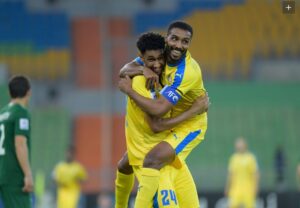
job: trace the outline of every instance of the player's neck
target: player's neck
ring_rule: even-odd
[[[25,108],[27,105],[26,99],[22,98],[14,98],[16,99],[11,99],[11,103],[18,104]]]

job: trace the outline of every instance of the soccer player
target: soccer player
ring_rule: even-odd
[[[30,115],[26,107],[28,105],[31,93],[29,80],[23,76],[14,76],[9,82],[8,86],[11,99],[10,103],[0,110],[0,194],[5,208],[32,208],[30,194],[33,190],[33,179],[30,164],[30,131],[31,127],[30,120]]]
[[[170,133],[168,132],[163,132],[159,134],[155,134],[149,127],[146,119],[147,115],[139,108],[133,100],[128,99],[126,121],[126,137],[129,161],[131,165],[136,166],[135,172],[138,172],[137,176],[139,179],[142,177],[141,173],[143,161],[146,154],[148,152],[165,137]],[[144,64],[158,74],[160,74],[164,66],[164,50],[165,42],[163,37],[157,34],[151,33],[147,33],[140,37],[137,43],[138,48],[141,54],[141,58],[138,58],[136,61]],[[116,183],[116,207],[121,208],[127,207],[128,199],[133,183],[133,178],[131,166],[129,166],[127,155],[125,155],[118,165],[118,169]],[[194,112],[192,106],[190,109],[175,117],[167,119],[160,119],[155,121],[160,123],[160,128],[169,129],[183,121],[185,119],[195,115],[199,112],[203,112],[203,108]],[[160,96],[160,94],[152,90],[151,92],[145,88],[146,80],[144,76],[135,76],[132,81],[132,87],[140,94],[150,98]],[[127,80],[122,79],[119,83],[119,87],[122,88],[122,85],[127,85]],[[164,193],[167,200],[171,201],[167,198],[168,194],[165,190],[157,193]],[[174,198],[174,195],[169,192],[170,198]],[[202,103],[196,103],[197,109]],[[183,171],[183,174],[189,174],[189,172]],[[205,102],[207,108],[207,100],[204,99],[204,104]],[[183,168],[181,169],[185,170],[187,169]],[[148,205],[143,207],[149,207]],[[159,182],[159,177],[157,179]]]
[[[244,138],[239,138],[236,140],[235,147],[236,151],[231,157],[229,162],[228,173],[227,185],[225,189],[225,195],[227,195],[229,199],[229,208],[238,208],[242,207],[247,208],[255,208],[256,195],[258,190],[259,176],[258,168],[256,159],[254,155],[248,151],[246,142]]]
[[[58,188],[57,195],[57,208],[77,208],[80,196],[80,190],[81,182],[87,178],[87,174],[83,166],[74,159],[74,150],[71,146],[66,153],[66,160],[60,163],[55,167],[54,172],[54,178],[56,182]]]
[[[128,81],[127,85],[123,85],[120,89],[132,99],[143,111],[152,116],[164,116],[168,111],[172,110],[171,117],[176,116],[185,111],[189,108],[198,96],[204,95],[206,91],[203,84],[201,70],[198,64],[191,56],[188,50],[193,34],[193,30],[191,26],[185,22],[177,21],[169,25],[166,40],[166,60],[167,64],[162,75],[162,83],[164,87],[160,93],[158,99],[153,100],[140,95],[130,84],[128,77],[124,79]],[[175,162],[180,162],[186,167],[185,160],[189,154],[204,138],[207,127],[207,114],[205,112],[188,119],[177,126],[167,135],[165,139],[153,148],[146,156],[143,163],[142,176],[140,182],[140,188],[136,199],[135,208],[146,207],[150,204],[158,186],[158,178],[161,176],[159,170],[166,165]],[[195,185],[188,184],[181,189],[177,189],[177,197],[189,198],[187,204],[182,205],[182,207],[199,207],[199,202]],[[191,193],[188,195],[185,193]]]

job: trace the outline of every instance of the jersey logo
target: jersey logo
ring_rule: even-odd
[[[29,130],[29,120],[26,118],[21,118],[19,121],[19,125],[21,130]]]
[[[175,104],[179,99],[179,98],[174,92],[170,91],[168,91],[167,93],[166,91],[167,96],[172,99],[172,100]]]
[[[182,74],[176,73],[175,76],[176,78],[176,76],[180,78],[181,79],[182,78]]]

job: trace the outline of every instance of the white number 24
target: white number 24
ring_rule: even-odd
[[[5,155],[5,150],[3,146],[4,144],[5,135],[5,131],[4,124],[0,125],[0,156]]]

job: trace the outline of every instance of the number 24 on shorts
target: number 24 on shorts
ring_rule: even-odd
[[[166,206],[171,205],[169,204],[173,201],[175,204],[176,205],[177,205],[177,201],[175,191],[173,190],[161,190],[161,192],[160,192],[162,196],[162,205],[164,206]]]

